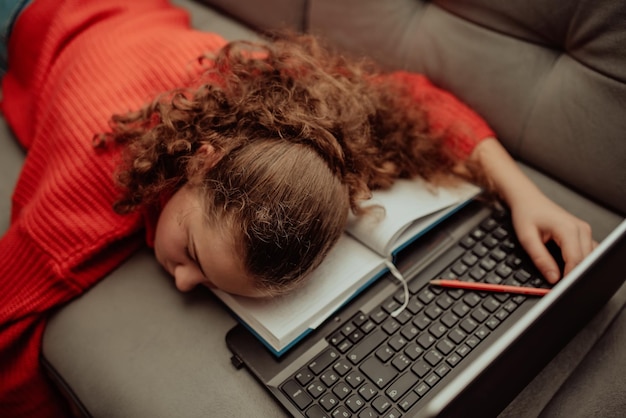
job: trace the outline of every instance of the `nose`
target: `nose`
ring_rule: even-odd
[[[174,272],[175,285],[179,291],[183,292],[187,292],[191,290],[201,283],[203,279],[202,274],[196,269],[188,265],[182,264],[175,267]]]

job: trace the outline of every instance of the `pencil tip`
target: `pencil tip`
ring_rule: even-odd
[[[437,285],[441,283],[441,280],[437,279],[432,279],[431,281],[430,279],[430,284]]]

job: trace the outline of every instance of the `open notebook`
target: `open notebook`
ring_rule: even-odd
[[[256,299],[236,296],[217,290],[213,291],[233,312],[248,329],[261,340],[266,347],[278,357],[311,331],[315,329],[339,308],[388,271],[387,263],[403,248],[461,207],[481,191],[478,187],[465,182],[449,187],[435,187],[417,179],[398,181],[388,190],[374,192],[372,199],[365,202],[366,206],[375,205],[374,210],[364,216],[350,218],[345,232],[322,263],[315,271],[303,287],[285,296],[268,299]]]

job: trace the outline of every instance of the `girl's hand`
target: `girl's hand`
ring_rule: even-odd
[[[532,198],[518,199],[510,206],[515,231],[521,244],[543,276],[552,284],[556,283],[560,278],[560,269],[545,245],[548,241],[553,240],[560,247],[562,257],[565,263],[563,274],[567,274],[591,252],[597,244],[592,238],[591,227],[585,222],[572,215],[540,193],[536,193]]]
[[[495,138],[487,138],[477,145],[470,158],[482,168],[487,179],[493,186],[494,190],[505,202],[511,210],[515,232],[521,244],[539,270],[550,283],[554,283],[561,278],[557,263],[544,244],[553,239],[560,248],[565,263],[564,274],[569,273],[597,244],[592,237],[590,225],[577,218],[547,198],[519,168],[514,160]]]

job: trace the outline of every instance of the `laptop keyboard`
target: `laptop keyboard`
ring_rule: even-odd
[[[282,384],[279,388],[306,417],[381,417],[394,418],[401,417],[456,367],[515,311],[526,300],[527,296],[504,293],[491,293],[442,288],[424,284],[422,280],[409,281],[410,298],[407,306],[396,318],[389,315],[404,303],[404,293],[401,289],[367,314],[360,312],[340,326],[325,339],[330,343],[326,349]],[[459,256],[439,274],[438,278],[497,283],[520,286],[547,287],[545,282],[522,253],[514,236],[509,217],[500,214],[489,217],[463,238],[453,249]]]

